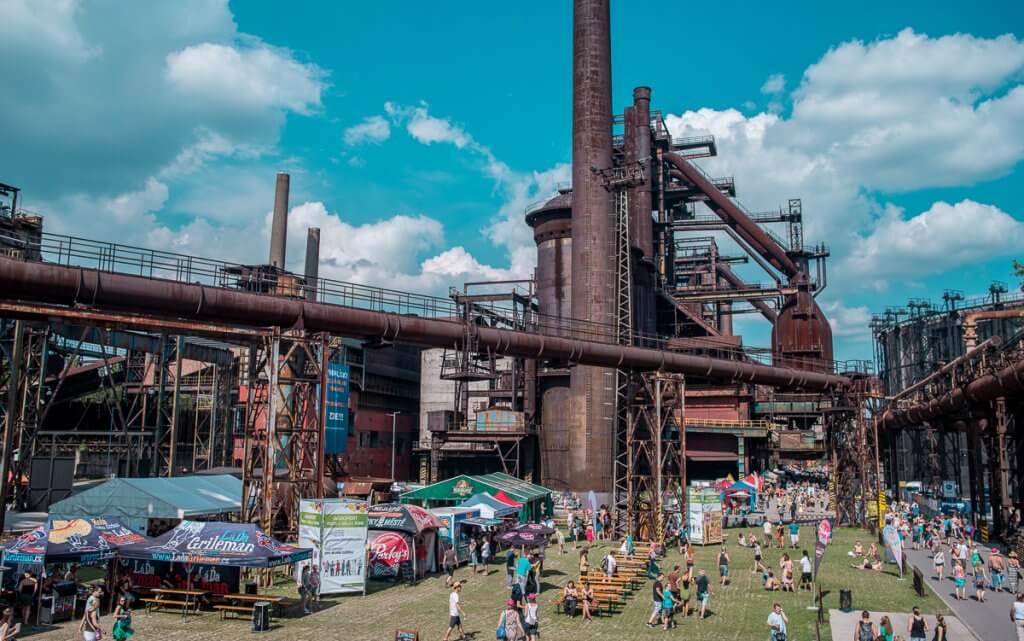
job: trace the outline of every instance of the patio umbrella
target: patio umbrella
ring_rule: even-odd
[[[555,529],[538,523],[530,523],[517,526],[510,531],[517,532],[528,532],[536,535],[547,536],[554,534],[556,531]]]
[[[501,535],[497,539],[499,543],[505,544],[511,546],[546,546],[548,542],[547,536],[528,531],[520,530],[509,530]]]
[[[108,560],[117,552],[126,550],[148,541],[147,537],[141,536],[114,519],[96,518],[80,518],[67,520],[48,519],[46,523],[20,536],[3,547],[3,558],[5,562],[38,565],[57,562],[93,563]]]

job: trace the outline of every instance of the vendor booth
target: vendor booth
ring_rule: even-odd
[[[46,565],[71,563],[90,565],[106,564],[116,553],[145,543],[147,539],[112,519],[93,518],[85,519],[80,518],[67,520],[48,519],[46,523],[12,540],[3,548],[2,557],[4,565],[9,564],[17,569],[14,577],[19,576],[25,569],[32,569],[38,576]],[[49,593],[39,594],[38,621],[48,624],[73,618],[78,596],[75,583],[57,581]]]
[[[440,542],[440,549],[445,550],[450,547],[454,548],[456,553],[456,563],[461,564],[469,561],[469,543],[479,526],[475,521],[481,517],[480,509],[459,507],[448,507],[446,508],[435,508],[429,511],[439,519],[442,524],[438,531]]]
[[[370,506],[368,516],[369,578],[396,580],[400,578],[411,581],[437,570],[438,563],[437,548],[437,531],[443,524],[439,518],[419,506],[390,503]]]
[[[216,520],[241,513],[242,482],[230,474],[151,478],[115,478],[51,505],[50,518],[89,518],[116,517],[121,523],[138,532],[153,536],[162,534],[183,519],[207,518]]]
[[[486,493],[505,503],[519,505],[518,518],[519,522],[535,522],[553,514],[553,502],[550,489],[501,473],[492,473],[479,476],[461,475],[405,493],[400,498],[401,502],[421,505],[426,508],[447,507],[459,505],[474,495]]]
[[[259,568],[267,568],[297,563],[311,558],[312,550],[282,543],[274,539],[252,524],[243,523],[182,521],[176,528],[143,544],[119,549],[120,558],[182,563],[186,564]]]

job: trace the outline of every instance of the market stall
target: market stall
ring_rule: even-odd
[[[252,524],[242,523],[183,521],[171,531],[148,541],[145,545],[136,545],[119,550],[119,557],[127,559],[174,562],[192,565],[226,566],[252,568],[268,568],[297,563],[311,558],[312,550],[282,543],[274,539]]]
[[[507,503],[500,500],[485,491],[472,496],[461,504],[459,507],[475,509],[479,509],[481,518],[487,519],[498,520],[508,518],[515,519],[521,507],[518,503],[514,504]]]
[[[445,550],[450,547],[454,548],[456,553],[456,563],[461,564],[469,561],[469,547],[470,541],[477,528],[474,523],[469,521],[480,518],[481,514],[479,508],[447,507],[445,508],[436,508],[429,510],[443,523],[438,530],[441,550]]]
[[[457,506],[476,494],[485,493],[504,503],[519,506],[518,519],[521,523],[538,521],[553,514],[553,502],[550,489],[501,473],[492,473],[478,476],[461,475],[405,493],[399,498],[402,504],[416,504],[428,508]]]
[[[437,569],[437,531],[443,524],[439,518],[419,506],[390,503],[370,506],[368,514],[369,579],[398,579],[404,576],[411,581]]]

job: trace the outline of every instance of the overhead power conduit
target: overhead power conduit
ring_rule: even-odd
[[[467,334],[463,323],[360,309],[177,282],[42,263],[0,258],[0,298],[139,313],[161,317],[219,322],[252,327],[300,328],[343,336],[389,340],[431,347],[460,349]],[[655,371],[661,370],[709,378],[819,391],[849,386],[849,378],[831,374],[651,349],[470,325],[471,339],[478,349],[489,349],[498,354],[527,358],[551,358],[578,364]]]

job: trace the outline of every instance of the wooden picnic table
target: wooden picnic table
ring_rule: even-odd
[[[157,596],[153,598],[145,598],[141,600],[147,604],[147,612],[154,608],[161,609],[165,606],[175,606],[181,608],[183,616],[189,613],[198,613],[201,599],[211,593],[207,590],[196,590],[169,588],[153,588],[152,592]]]
[[[269,595],[233,593],[227,593],[229,594],[217,595],[219,600],[225,601],[225,603],[218,603],[212,606],[214,610],[218,611],[222,614],[222,619],[225,619],[229,613],[234,615],[245,614],[252,615],[256,603],[261,602],[268,602],[275,608],[279,608],[281,604],[285,601],[285,597]]]

